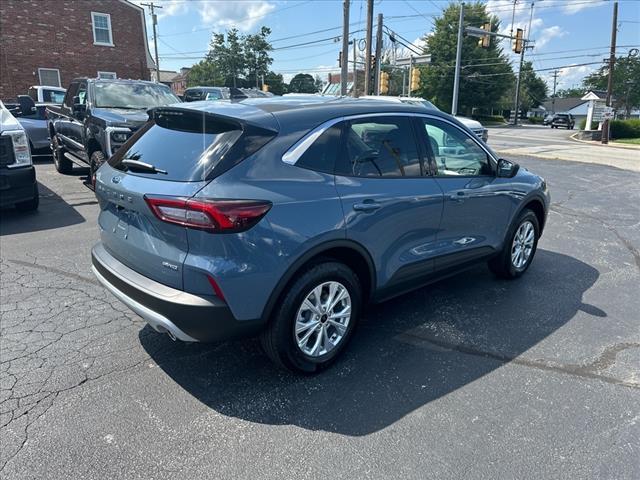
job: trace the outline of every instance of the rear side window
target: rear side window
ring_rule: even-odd
[[[335,165],[339,152],[341,132],[341,126],[334,125],[321,134],[318,138],[305,152],[297,161],[295,165],[313,170],[329,173],[333,173]]]
[[[198,181],[211,179],[215,170],[227,169],[254,153],[273,137],[275,133],[253,127],[242,128],[240,124],[218,118],[201,112],[167,111],[155,111],[150,121],[127,141],[108,162],[112,167],[136,175],[149,177],[160,180],[179,181]],[[166,173],[156,173],[127,164],[124,160],[132,160],[150,165]]]
[[[348,122],[344,134],[344,141],[346,148],[346,155],[341,157],[336,168],[336,173],[342,175],[364,177],[419,177],[423,175],[424,171],[413,132],[410,117],[391,117],[376,117]]]

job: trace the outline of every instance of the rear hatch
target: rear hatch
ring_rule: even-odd
[[[120,150],[98,171],[96,179],[96,195],[100,203],[99,222],[103,246],[117,259],[142,275],[174,288],[183,289],[183,265],[189,249],[186,227],[174,221],[161,220],[162,215],[153,207],[153,200],[164,200],[163,211],[170,217],[174,202],[178,207],[192,197],[210,181],[264,145],[275,133],[267,130],[258,133],[261,141],[254,141],[256,128],[240,120],[200,111],[173,107],[161,107],[150,112],[150,120],[128,140]]]

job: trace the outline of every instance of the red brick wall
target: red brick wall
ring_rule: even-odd
[[[39,84],[38,68],[56,68],[60,70],[61,86],[66,87],[73,78],[81,76],[96,77],[98,71],[116,72],[118,78],[149,79],[145,35],[139,10],[118,0],[0,0],[0,99],[14,98],[19,94],[26,94],[29,86]],[[115,47],[94,45],[91,15],[92,11],[111,15],[112,36]]]

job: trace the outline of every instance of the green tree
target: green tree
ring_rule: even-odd
[[[265,77],[265,82],[269,87],[269,91],[275,95],[282,95],[288,92],[288,87],[284,80],[282,75],[269,71]]]
[[[525,112],[540,105],[547,97],[548,88],[545,81],[536,74],[534,70],[531,62],[525,61],[522,68],[521,77],[520,106],[523,112]]]
[[[192,66],[187,78],[188,86],[220,86],[224,84],[224,75],[218,69],[215,63],[205,59]]]
[[[509,90],[514,83],[513,71],[502,48],[495,38],[491,39],[490,48],[478,47],[478,38],[467,36],[463,38],[462,53],[462,65],[460,81],[458,111],[462,114],[470,114],[474,108],[486,111],[499,107],[505,92]],[[435,19],[435,27],[433,34],[422,37],[425,42],[424,53],[431,55],[431,64],[421,68],[421,88],[415,93],[428,99],[445,111],[451,111],[455,66],[458,24],[460,5],[456,3],[448,6],[441,15]],[[465,4],[465,25],[478,27],[486,23],[491,23],[493,32],[498,31],[500,23],[498,18],[487,13],[485,4],[480,3]]]
[[[245,75],[246,80],[249,85],[254,86],[258,86],[262,76],[266,76],[269,72],[269,68],[273,61],[269,54],[273,49],[268,40],[271,30],[267,27],[263,26],[258,33],[242,37],[242,43],[244,54],[244,63],[246,68]]]
[[[289,92],[294,93],[315,93],[316,91],[315,81],[312,75],[308,74],[300,73],[293,77],[289,84]]]
[[[322,92],[323,88],[323,84],[324,84],[320,76],[316,74],[315,77],[314,83],[316,91],[317,92]]]
[[[556,91],[555,97],[558,98],[581,97],[586,93],[584,88],[577,88],[571,87],[573,88],[561,89]],[[553,97],[553,95],[550,96]]]
[[[210,45],[210,49],[205,59],[215,64],[216,69],[222,73],[225,79],[224,82],[225,86],[238,86],[238,79],[244,76],[246,70],[246,66],[244,52],[244,45],[236,27],[227,31],[226,39],[224,34],[214,33]]]
[[[640,106],[640,58],[627,56],[616,57],[614,71],[612,91],[613,101],[613,106],[618,109],[624,111],[626,117],[629,117],[631,109]],[[583,84],[586,89],[603,90],[607,91],[608,77],[609,70],[608,66],[604,66],[584,79]]]

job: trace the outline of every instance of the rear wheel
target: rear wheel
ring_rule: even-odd
[[[261,343],[267,355],[278,365],[293,371],[308,373],[315,373],[327,367],[344,351],[355,328],[360,311],[362,299],[361,286],[358,278],[353,271],[343,264],[331,261],[327,261],[315,265],[301,275],[288,289],[261,337]]]
[[[52,147],[52,151],[54,163],[55,167],[58,172],[63,174],[67,174],[71,173],[73,166],[71,161],[64,157],[64,153],[63,149],[60,145],[56,135],[54,134],[51,139]]]
[[[502,278],[516,278],[520,276],[527,270],[533,259],[536,251],[540,232],[538,220],[534,212],[526,208],[520,215],[514,225],[500,254],[489,262],[489,266],[493,273]]]
[[[96,175],[97,171],[100,167],[106,160],[106,158],[102,151],[99,150],[92,153],[90,159],[90,180],[91,184],[95,189],[96,179]]]

